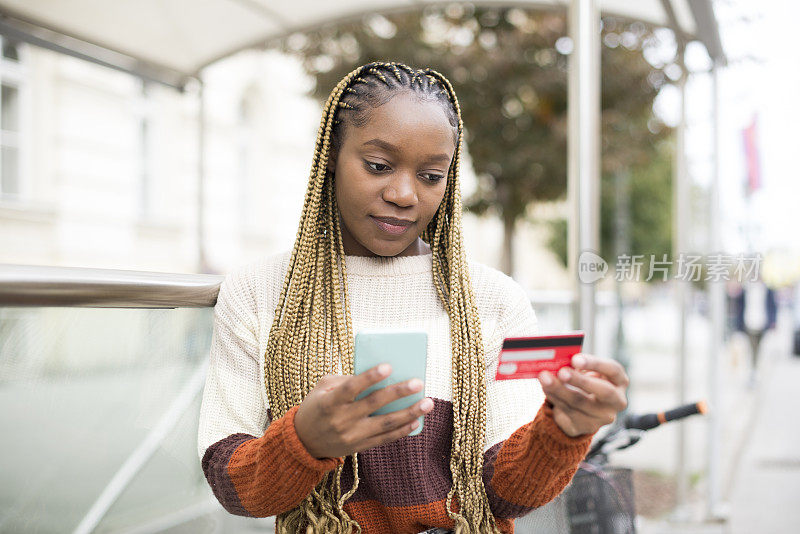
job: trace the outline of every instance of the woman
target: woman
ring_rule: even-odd
[[[459,105],[451,85],[441,74],[396,63],[370,63],[351,72],[333,90],[324,109],[294,249],[235,270],[223,282],[216,307],[210,366],[201,411],[198,448],[205,474],[217,498],[230,513],[261,517],[277,515],[277,531],[396,533],[442,528],[460,533],[513,531],[513,519],[551,500],[565,488],[587,450],[594,433],[624,408],[627,378],[621,366],[612,360],[583,354],[557,376],[547,373],[538,380],[493,381],[503,338],[536,333],[536,317],[523,289],[505,274],[465,258],[462,237],[459,173],[462,133]],[[419,379],[384,388],[357,402],[355,396],[391,372],[382,365],[353,376],[353,334],[362,328],[412,328],[428,332],[428,357],[423,400],[397,413],[368,417],[378,407],[422,389]],[[420,435],[409,436],[421,414],[426,420]]]

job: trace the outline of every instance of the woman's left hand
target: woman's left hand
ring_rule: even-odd
[[[539,380],[547,399],[552,403],[554,420],[564,433],[572,437],[595,432],[602,426],[614,422],[617,413],[627,407],[626,392],[629,380],[621,364],[614,360],[585,353],[580,353],[572,357],[572,368],[568,367],[561,368],[556,375],[546,371],[540,373]]]

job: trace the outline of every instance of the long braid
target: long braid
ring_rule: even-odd
[[[453,481],[446,503],[448,513],[456,523],[455,534],[477,532],[497,532],[495,521],[490,509],[483,481],[483,452],[486,424],[486,378],[484,352],[479,318],[463,245],[459,167],[463,126],[458,101],[452,86],[443,75],[426,68],[425,73],[438,79],[444,87],[456,110],[459,134],[454,160],[449,172],[445,201],[449,206],[441,212],[441,219],[446,220],[443,232],[436,232],[432,248],[434,264],[446,260],[436,271],[449,276],[449,285],[452,305],[448,309],[451,327],[451,342],[453,347],[452,374],[453,433],[450,464]],[[461,514],[453,513],[450,506],[455,495],[461,504]],[[459,387],[460,384],[470,384],[467,388]],[[437,244],[437,234],[441,236]],[[445,298],[440,291],[440,299]]]
[[[341,309],[347,309],[346,275],[344,271],[344,256],[332,247],[334,240],[341,240],[341,236],[334,236],[330,208],[333,189],[327,169],[334,118],[344,90],[361,69],[356,69],[335,87],[326,103],[317,137],[311,171],[298,231],[270,333],[264,361],[267,392],[273,418],[282,417],[290,407],[299,404],[324,373],[337,373],[335,362],[342,361],[342,372],[352,374],[352,339],[348,320],[341,316]],[[360,530],[339,505],[339,495],[335,494],[341,474],[341,465],[333,476],[327,475],[299,506],[277,517],[276,528],[279,533],[294,533],[305,527],[312,532],[351,532],[354,526]],[[313,332],[317,337],[313,346],[309,343]],[[341,278],[344,288],[338,283]]]
[[[333,173],[328,170],[330,151],[339,148],[345,127],[365,125],[371,109],[385,102],[399,90],[411,91],[441,101],[456,132],[456,148],[448,174],[445,195],[435,215],[420,237],[431,246],[433,279],[441,303],[449,315],[451,325],[453,433],[450,466],[453,482],[445,503],[457,534],[498,532],[488,501],[482,478],[486,420],[486,385],[484,353],[479,318],[463,248],[459,170],[463,126],[456,94],[446,78],[432,69],[418,71],[400,63],[374,62],[356,69],[339,81],[326,102],[317,136],[311,171],[298,231],[269,335],[264,364],[266,387],[273,418],[279,418],[303,399],[324,374],[331,373],[353,374],[353,337],[344,249],[336,200]],[[344,510],[344,504],[359,486],[357,453],[352,455],[354,485],[344,496],[341,492],[341,465],[327,475],[297,507],[277,516],[276,533],[287,534],[300,531],[338,534],[362,531]]]

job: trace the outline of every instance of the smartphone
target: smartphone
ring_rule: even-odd
[[[562,367],[571,366],[571,357],[581,351],[584,335],[581,331],[561,334],[505,338],[500,354],[495,380],[538,378],[540,372],[546,370],[555,374]]]
[[[383,387],[414,378],[420,379],[424,385],[425,380],[427,357],[427,333],[423,331],[389,330],[363,330],[356,333],[354,349],[354,373],[359,374],[381,363],[389,363],[393,370],[388,377],[365,390],[356,399],[360,399]],[[407,408],[424,398],[424,387],[418,392],[391,402],[369,415],[385,414]],[[420,425],[408,435],[418,435],[423,428],[424,416],[419,416]]]

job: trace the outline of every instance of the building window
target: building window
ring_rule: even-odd
[[[3,38],[2,41],[2,50],[3,58],[14,61],[19,61],[19,57],[18,44]]]
[[[3,198],[14,199],[18,198],[24,193],[20,169],[20,88],[23,78],[20,63],[20,55],[19,44],[0,36],[0,44],[2,48],[2,57],[0,57],[0,194]]]

